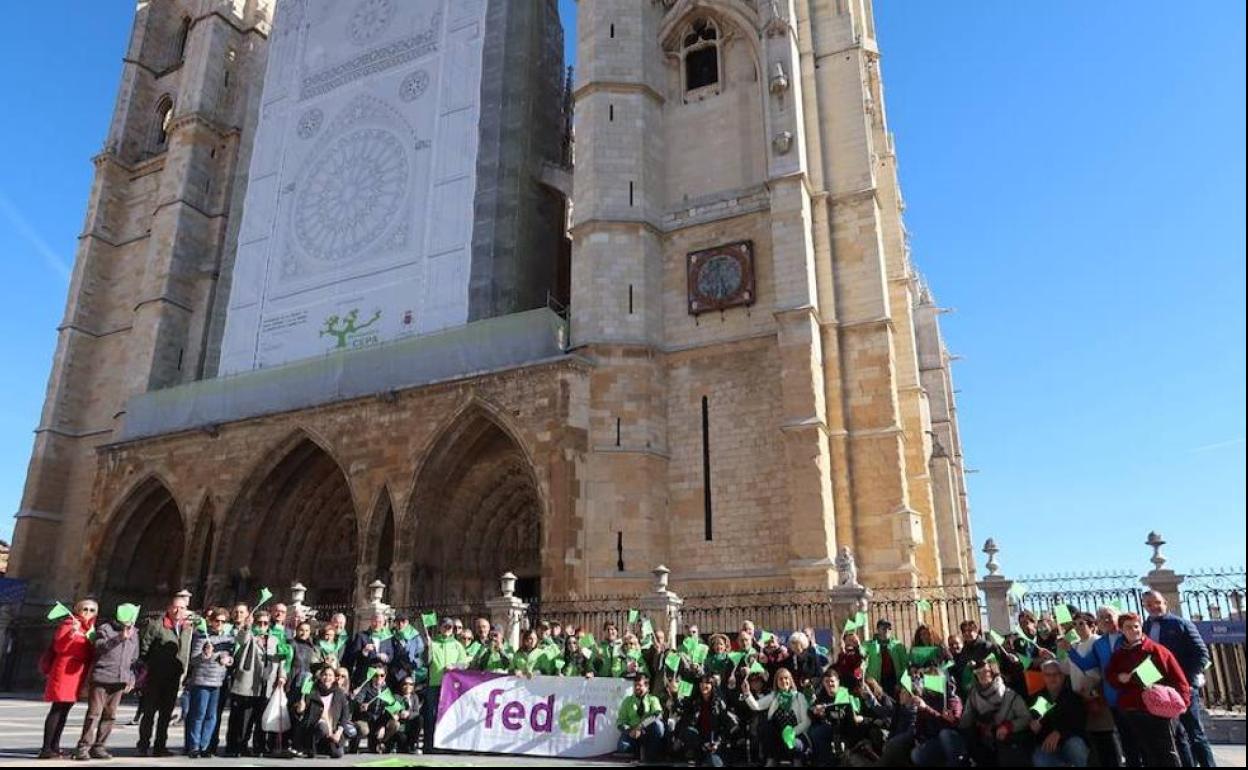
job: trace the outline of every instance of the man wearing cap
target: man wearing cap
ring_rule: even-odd
[[[863,647],[867,657],[866,676],[876,681],[890,697],[895,696],[900,677],[908,670],[908,656],[905,646],[901,642],[891,638],[892,624],[886,619],[881,619],[877,622],[875,637]]]
[[[169,723],[189,661],[192,634],[193,630],[188,611],[191,593],[184,590],[177,593],[170,601],[165,614],[160,620],[148,622],[140,636],[139,657],[147,672],[140,705],[141,720],[137,747],[141,756],[153,755],[158,757],[171,756],[166,747]],[[155,720],[155,735],[153,741],[153,720]]]
[[[437,637],[429,640],[427,645],[429,680],[423,703],[424,732],[425,740],[424,753],[434,753],[434,740],[441,685],[446,672],[450,670],[467,668],[471,659],[462,644],[455,636],[455,624],[453,619],[443,618],[440,624]]]

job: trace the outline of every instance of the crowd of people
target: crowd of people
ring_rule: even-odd
[[[704,633],[690,625],[677,640],[632,612],[627,626],[586,629],[546,620],[520,632],[518,647],[508,644],[509,632],[480,617],[467,624],[455,618],[375,614],[367,627],[351,633],[343,614],[317,622],[278,603],[267,609],[240,604],[191,615],[186,592],[172,598],[163,616],[136,627],[134,617],[99,622],[97,602],[81,600],[60,624],[41,665],[48,679],[44,699],[50,702],[40,758],[62,758],[61,737],[74,704],[85,697],[87,710],[73,759],[110,759],[106,745],[123,696],[140,691],[138,754],[170,757],[169,728],[180,701],[186,757],[339,757],[352,752],[433,752],[440,689],[447,671],[462,669],[535,676],[617,677],[631,680],[631,692],[617,709],[618,752],[646,763],[691,762],[704,766],[800,764],[862,766],[1065,766],[1140,767],[1215,766],[1199,720],[1199,693],[1210,654],[1193,624],[1169,612],[1164,596],[1144,595],[1145,617],[1105,605],[1093,615],[1062,606],[1050,616],[1021,612],[1011,633],[986,632],[969,619],[947,638],[921,625],[908,646],[896,638],[887,618],[869,626],[864,613],[846,623],[834,653],[817,644],[813,628],[778,636],[748,623],[731,633]],[[288,708],[268,713],[281,700]]]

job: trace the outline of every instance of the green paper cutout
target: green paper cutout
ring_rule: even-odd
[[[946,677],[942,674],[929,674],[923,676],[923,681],[924,689],[943,694],[946,692]]]
[[[999,646],[1003,646],[1005,643],[1005,638],[1001,634],[994,630],[989,629],[989,638],[995,645]]]
[[[751,665],[748,670],[748,674],[753,674],[758,673],[766,675],[766,670],[756,659]]]
[[[429,612],[427,613],[422,613],[421,618],[422,625],[426,628],[437,627],[438,625],[438,616],[436,612]]]
[[[1035,713],[1038,717],[1043,718],[1054,706],[1042,695],[1037,697],[1036,702],[1031,706],[1031,711]]]
[[[72,615],[72,611],[62,603],[58,601],[54,607],[50,609],[46,616],[47,621],[57,621]]]
[[[628,622],[630,625],[634,624],[638,622],[640,617],[640,612],[635,609],[630,609],[628,613]]]
[[[312,677],[308,675],[305,679],[301,687],[301,694],[305,696],[311,694],[314,685],[314,681]]]
[[[1073,619],[1068,606],[1064,604],[1055,605],[1054,612],[1054,617],[1057,622],[1064,625],[1072,623]]]
[[[902,675],[900,683],[905,690],[913,695],[914,694],[913,681],[908,671]]]
[[[253,613],[265,604],[273,597],[273,593],[266,587],[261,587],[259,594],[259,599],[252,611]]]
[[[388,688],[384,688],[379,693],[377,697],[383,703],[388,705],[393,704],[396,702],[394,695]]]
[[[939,657],[941,652],[941,648],[934,646],[923,646],[913,648],[910,654],[910,661],[912,665],[923,666],[934,664]]]
[[[699,665],[703,664],[709,651],[709,647],[704,644],[699,644],[691,654],[691,660],[694,664]]]
[[[395,700],[394,702],[390,703],[385,706],[386,709],[391,715],[396,716],[403,711],[405,707],[404,703]]]
[[[1116,599],[1109,602],[1109,606],[1115,609],[1120,613],[1125,612],[1125,608],[1124,603],[1120,600]]]
[[[654,631],[652,621],[648,618],[643,618],[641,622],[641,628],[643,637],[653,637]]]
[[[693,691],[693,684],[687,681],[683,681],[678,684],[677,697],[682,699],[691,696]]]
[[[932,606],[931,602],[925,599],[919,599],[916,604],[920,612],[929,612],[932,610]]]
[[[579,638],[579,646],[583,649],[590,650],[596,647],[597,645],[594,635],[586,633]]]
[[[1080,639],[1078,633],[1072,629],[1065,634],[1065,638],[1069,643],[1073,645],[1079,643]]]
[[[850,705],[850,693],[845,687],[839,687],[834,698],[833,705]]]
[[[746,654],[744,651],[734,652],[728,653],[728,657],[732,662],[734,667],[739,666],[741,662],[744,658]]]
[[[1149,656],[1132,672],[1138,676],[1146,688],[1164,679],[1164,676]]]
[[[116,612],[116,619],[123,624],[127,625],[131,625],[135,623],[140,613],[140,606],[133,604],[127,603],[118,606]]]
[[[856,622],[854,618],[846,618],[843,628],[843,633],[847,634],[853,631],[858,627]]]
[[[855,623],[857,627],[866,628],[868,624],[868,617],[866,611],[859,611],[855,617]]]
[[[785,746],[789,749],[793,749],[796,743],[796,733],[795,728],[791,725],[786,725],[782,731],[782,740]]]
[[[767,631],[762,631],[759,638],[760,644],[765,644],[775,636],[772,633]]]
[[[674,673],[678,671],[681,660],[679,653],[672,652],[665,656],[665,666]]]
[[[1018,656],[1020,664],[1024,669],[1030,669],[1033,661],[1032,657],[1024,654],[1019,654]]]

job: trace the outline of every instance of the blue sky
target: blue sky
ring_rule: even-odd
[[[1174,567],[1241,565],[1245,562],[1245,95],[1244,6],[1228,2],[1141,6],[1124,2],[939,3],[886,1],[876,3],[888,113],[897,141],[915,259],[946,308],[945,333],[956,354],[961,421],[968,464],[976,544],[991,534],[1003,548],[1000,560],[1009,573],[1148,567],[1144,537],[1152,527],[1164,532]],[[0,300],[9,320],[0,342],[0,393],[0,537],[9,538],[37,425],[92,171],[89,159],[100,148],[111,112],[134,4],[131,0],[48,0],[8,7],[8,27],[20,31],[0,51],[0,86],[8,119],[0,122]]]

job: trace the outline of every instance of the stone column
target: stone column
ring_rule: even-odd
[[[1165,598],[1171,612],[1182,617],[1184,613],[1180,595],[1179,585],[1185,580],[1185,576],[1163,568],[1167,560],[1161,552],[1161,548],[1167,543],[1158,533],[1152,530],[1149,534],[1145,544],[1153,549],[1153,555],[1150,560],[1155,567],[1140,581],[1151,590],[1159,593]]]
[[[678,633],[679,613],[684,601],[668,589],[670,571],[662,564],[651,571],[654,576],[654,591],[642,596],[640,602],[640,611],[649,618],[655,630],[665,629],[670,647],[675,647]]]
[[[1012,613],[1009,600],[1009,595],[1013,585],[1012,581],[999,574],[999,565],[995,558],[999,550],[993,539],[989,538],[984,545],[983,552],[989,556],[986,566],[990,573],[976,585],[984,592],[987,605],[988,627],[1002,634],[1008,633],[1012,627]]]
[[[513,573],[509,572],[500,577],[501,597],[486,602],[492,624],[504,630],[504,641],[508,643],[515,649],[519,647],[521,631],[527,616],[529,605],[515,596],[515,586],[517,579]]]

